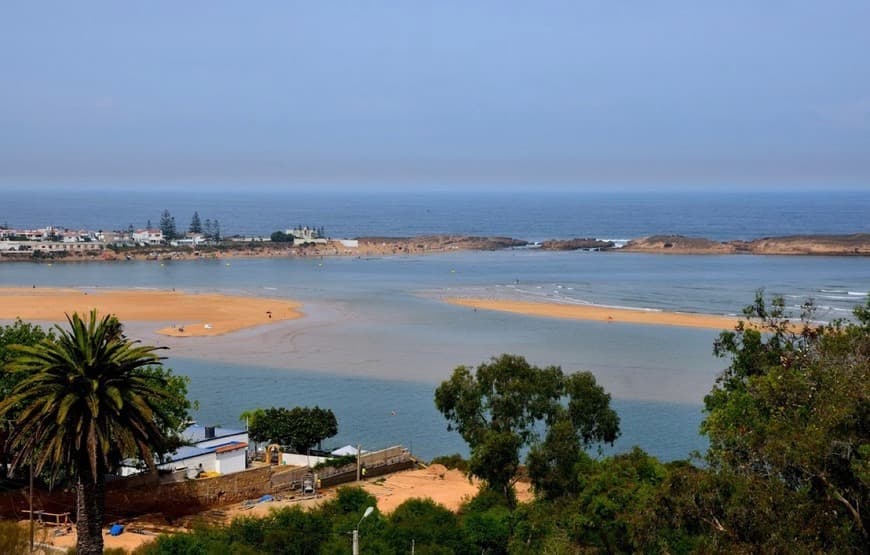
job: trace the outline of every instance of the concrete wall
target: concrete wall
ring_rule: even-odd
[[[288,453],[283,453],[281,456],[281,461],[282,465],[299,466],[310,466],[312,467],[325,461],[330,460],[326,457],[312,456]]]
[[[227,474],[244,471],[246,467],[246,450],[242,449],[238,449],[233,451],[222,453],[216,453],[216,458],[215,471],[223,474]]]
[[[213,472],[217,471],[216,466],[216,454],[212,452],[189,458],[160,465],[159,468],[165,470],[175,470],[183,468],[188,468],[187,474],[188,478],[195,478],[199,471]],[[241,449],[239,453],[245,453]]]

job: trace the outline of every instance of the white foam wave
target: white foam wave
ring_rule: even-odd
[[[868,296],[868,292],[858,292],[848,291],[847,294],[851,296]]]

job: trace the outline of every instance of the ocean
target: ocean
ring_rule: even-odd
[[[703,397],[726,362],[712,357],[713,330],[555,320],[466,309],[443,303],[444,296],[491,296],[733,315],[752,300],[756,288],[784,296],[792,308],[811,298],[820,306],[819,319],[846,317],[854,304],[866,302],[870,281],[870,259],[830,257],[692,256],[520,250],[493,252],[460,252],[443,255],[323,259],[235,259],[230,266],[218,261],[21,264],[0,264],[0,286],[39,286],[169,288],[298,299],[307,317],[260,330],[246,330],[206,344],[154,335],[148,324],[127,326],[133,336],[170,347],[168,365],[191,378],[190,393],[201,405],[196,417],[203,424],[239,425],[238,414],[250,407],[316,405],[332,408],[340,418],[339,435],[326,444],[359,443],[374,448],[402,442],[424,458],[468,450],[433,407],[433,390],[458,364],[474,365],[506,351],[527,356],[534,364],[560,364],[565,371],[591,370],[611,394],[622,419],[623,434],[614,449],[621,452],[636,444],[664,460],[682,459],[707,445],[697,432]],[[321,226],[333,237],[451,233],[510,236],[530,240],[578,236],[623,239],[654,233],[673,233],[722,239],[792,234],[869,232],[870,193],[679,193],[413,194],[207,192],[29,192],[3,191],[0,220],[14,227],[66,226],[73,228],[108,229],[157,222],[164,207],[184,226],[195,209],[204,218],[220,219],[224,233],[261,234],[301,224]]]

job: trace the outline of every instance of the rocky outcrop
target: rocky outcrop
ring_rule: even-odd
[[[548,240],[541,243],[540,248],[544,250],[568,251],[575,250],[607,250],[615,247],[615,243],[611,241],[605,241],[593,238],[575,238],[566,240]]]
[[[746,254],[769,255],[817,255],[866,256],[870,255],[870,234],[853,234],[849,235],[803,235],[776,237],[767,237],[749,241],[738,240],[718,242],[702,238],[692,238],[676,235],[658,235],[633,240],[626,244],[622,251],[637,252],[687,254]]]
[[[630,241],[620,250],[628,252],[644,252],[686,254],[731,254],[737,251],[732,244],[718,242],[702,238],[692,238],[679,235],[655,235]]]

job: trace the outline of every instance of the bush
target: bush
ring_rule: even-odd
[[[28,552],[29,546],[29,529],[13,521],[0,521],[0,553],[24,553]]]
[[[431,460],[430,464],[440,464],[449,469],[455,469],[464,472],[468,472],[469,467],[468,465],[468,461],[463,458],[460,454],[456,453],[455,454],[436,457]]]

